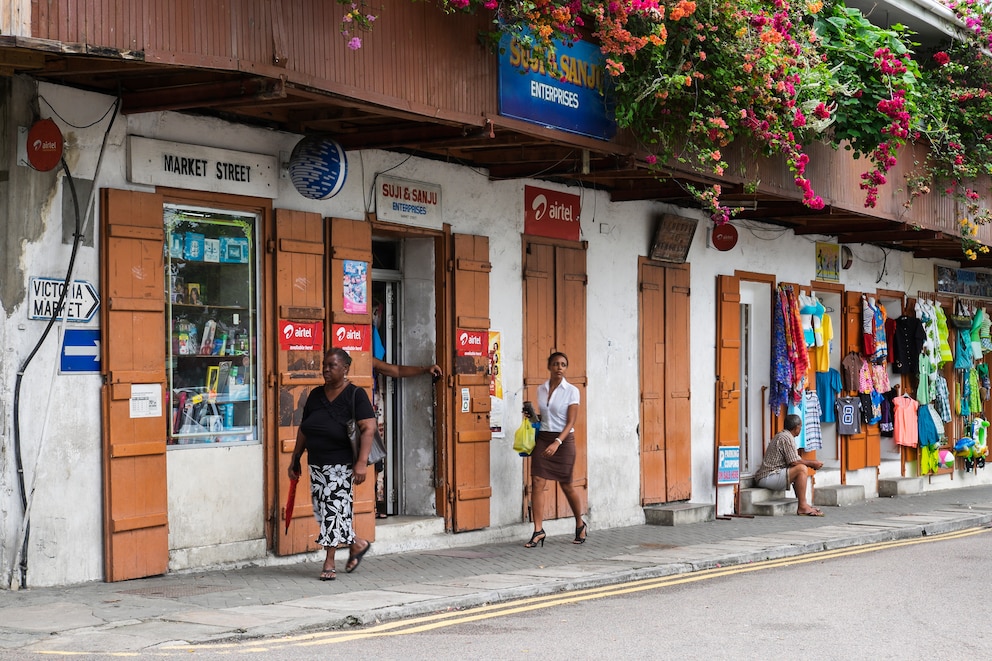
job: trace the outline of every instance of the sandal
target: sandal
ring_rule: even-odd
[[[319,576],[319,580],[323,581],[336,580],[336,569],[322,569],[322,570]]]
[[[542,527],[542,529],[533,533],[530,541],[524,544],[524,548],[535,548],[539,542],[543,549],[544,541],[546,538],[546,534]]]
[[[357,569],[362,559],[371,547],[371,542],[367,542],[365,547],[359,552],[351,555],[346,565],[345,570],[347,573],[351,573]]]
[[[815,508],[811,510],[804,512],[797,512],[797,515],[800,516],[823,517],[824,513],[820,510]]]
[[[576,528],[575,533],[575,537],[572,544],[581,544],[585,543],[588,535],[587,526],[586,522],[583,522],[582,526]]]

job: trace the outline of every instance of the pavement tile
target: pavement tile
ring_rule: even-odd
[[[92,609],[89,605],[69,602],[56,602],[50,603],[0,609],[0,620],[5,628],[39,632],[53,632],[102,625],[105,621],[92,615]]]

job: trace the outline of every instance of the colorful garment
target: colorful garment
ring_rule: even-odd
[[[866,295],[862,295],[862,331],[863,351],[865,355],[870,356],[874,354],[875,348],[875,335],[874,331],[875,311]]]
[[[803,423],[798,436],[794,437],[795,446],[799,449],[805,449],[806,445],[806,437],[805,433],[806,427],[806,401],[805,394],[798,403],[790,403],[787,409],[787,414],[793,414],[798,415]]]
[[[941,307],[939,301],[935,305],[931,306],[933,317],[933,334],[928,332],[928,336],[932,335],[935,349],[939,358],[936,362],[940,367],[953,360],[953,356],[949,342],[949,331],[946,316]]]
[[[818,395],[816,391],[807,390],[805,394],[805,416],[804,420],[805,450],[814,451],[822,449],[822,431],[820,425],[820,420],[822,416],[822,412]]]
[[[823,314],[820,323],[819,337],[822,338],[822,344],[818,344],[812,351],[812,360],[816,372],[826,372],[830,370],[830,357],[832,350],[832,341],[834,336],[831,318],[829,314]]]
[[[859,380],[861,367],[863,360],[857,352],[850,352],[844,358],[841,363],[843,387],[845,391],[853,391],[857,392],[859,389]]]
[[[884,437],[894,437],[894,412],[893,399],[897,396],[894,388],[882,395],[881,412],[881,418],[879,423],[880,435]]]
[[[927,405],[922,405],[918,412],[918,443],[920,447],[928,447],[937,446],[939,443],[938,433],[932,416]]]
[[[774,306],[772,336],[772,370],[769,394],[769,405],[771,409],[777,411],[788,402],[788,393],[791,386],[791,376],[786,337],[785,306],[782,301],[784,294],[780,287],[776,293],[776,300]]]
[[[836,400],[835,405],[836,409],[838,426],[837,431],[839,435],[855,435],[861,433],[861,403],[859,398],[855,397],[841,397]]]
[[[873,324],[874,342],[874,349],[870,357],[871,362],[876,363],[885,363],[888,355],[888,348],[887,339],[885,331],[885,322],[887,317],[885,307],[880,303],[872,306],[874,314]]]
[[[936,380],[935,395],[932,403],[935,410],[943,423],[949,423],[952,419],[952,415],[948,385],[946,379],[938,372]]]
[[[820,402],[822,414],[820,420],[822,423],[832,423],[836,421],[835,408],[835,401],[838,395],[842,394],[842,389],[840,373],[835,369],[831,369],[826,372],[818,372],[816,375],[816,391]]]
[[[877,392],[884,393],[891,389],[891,386],[886,366],[883,364],[871,364],[872,389]]]
[[[919,402],[907,396],[901,396],[893,399],[894,413],[894,442],[898,445],[910,447],[916,447],[919,441],[918,416]]]

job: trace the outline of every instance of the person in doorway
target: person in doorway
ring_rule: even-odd
[[[335,552],[339,546],[349,546],[350,552],[345,571],[349,573],[355,571],[371,546],[371,541],[357,538],[353,526],[353,502],[352,485],[364,483],[367,475],[367,463],[376,425],[370,400],[364,390],[349,382],[347,377],[352,361],[348,353],[341,348],[333,347],[325,352],[322,367],[324,386],[312,390],[306,402],[288,472],[291,479],[298,479],[301,473],[301,459],[303,452],[307,452],[314,515],[320,526],[318,542],[325,550],[325,557],[319,578],[323,581],[336,579]],[[348,423],[354,417],[362,433],[358,456],[354,455],[347,431]]]
[[[809,469],[818,470],[824,465],[820,461],[803,459],[798,454],[795,439],[801,433],[803,425],[801,417],[795,414],[790,414],[785,417],[783,430],[775,435],[767,447],[761,465],[754,475],[755,484],[759,487],[776,491],[785,491],[791,483],[798,500],[797,516],[823,516],[823,512],[807,501],[807,480],[809,476]]]
[[[549,356],[547,364],[550,378],[538,387],[538,398],[541,426],[536,436],[536,443],[531,455],[532,513],[534,531],[525,548],[534,548],[539,544],[543,547],[546,534],[543,528],[544,496],[548,481],[554,481],[559,483],[574,514],[576,526],[573,544],[583,544],[587,538],[587,526],[582,517],[580,498],[572,483],[572,476],[576,452],[574,437],[574,426],[578,417],[579,390],[565,379],[568,363],[568,357],[563,352],[554,352]],[[524,413],[533,420],[532,409]]]
[[[392,364],[384,361],[386,352],[377,327],[381,306],[379,302],[374,303],[372,335],[373,339],[373,354],[374,410],[376,417],[376,424],[380,424],[380,434],[385,438],[383,426],[383,416],[381,392],[378,376],[382,375],[397,379],[429,374],[435,379],[439,378],[442,374],[441,368],[436,364],[425,366],[416,366]],[[385,466],[383,460],[375,464],[376,492],[376,518],[383,519],[388,517],[384,482]]]

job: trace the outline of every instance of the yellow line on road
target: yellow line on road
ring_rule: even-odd
[[[163,647],[158,649],[174,649],[186,652],[201,650],[222,653],[226,650],[239,653],[268,651],[282,647],[301,647],[332,644],[381,637],[414,634],[452,626],[602,598],[623,595],[739,574],[816,562],[913,545],[957,539],[989,532],[990,528],[973,528],[940,535],[875,543],[746,564],[720,567],[663,577],[637,580],[625,583],[528,598],[462,610],[415,617],[400,621],[386,623],[359,630],[322,632],[279,638],[264,643],[258,640],[224,644]]]

